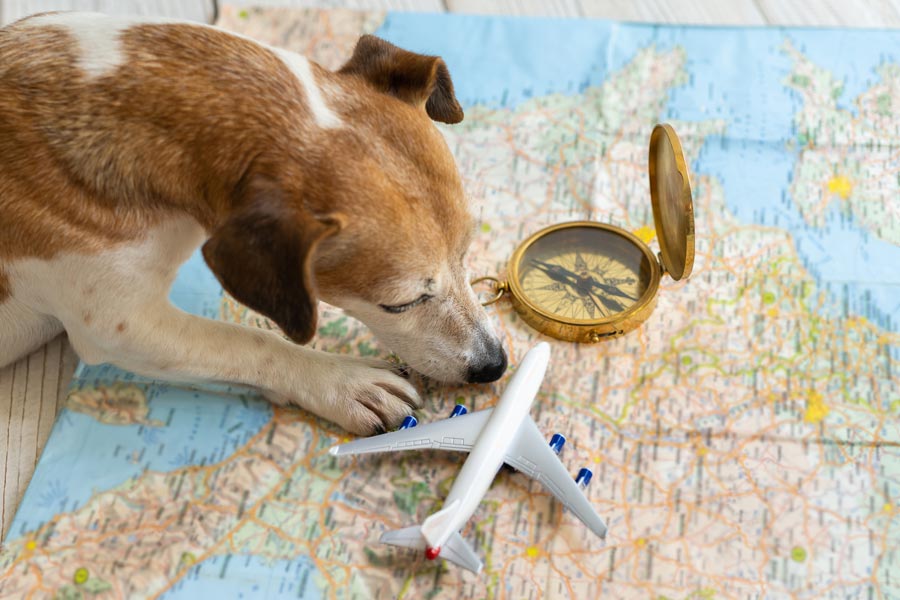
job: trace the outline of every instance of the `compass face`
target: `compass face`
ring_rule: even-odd
[[[551,231],[534,241],[522,254],[517,266],[518,282],[527,300],[546,314],[572,321],[596,321],[613,319],[638,303],[651,283],[651,265],[646,253],[637,245],[626,237],[609,230],[593,227],[576,226]]]

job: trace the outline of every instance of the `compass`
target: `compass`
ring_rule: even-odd
[[[663,123],[652,130],[649,151],[649,175],[651,200],[660,253],[656,256],[645,243],[633,234],[616,226],[590,221],[565,222],[547,227],[528,237],[515,251],[509,263],[507,281],[484,276],[472,282],[492,281],[496,294],[484,304],[492,304],[506,294],[523,320],[544,334],[567,341],[595,343],[610,337],[617,337],[637,328],[649,317],[656,305],[658,288],[664,273],[677,280],[688,277],[692,270],[694,254],[694,231],[693,208],[689,177],[680,142],[672,127]]]

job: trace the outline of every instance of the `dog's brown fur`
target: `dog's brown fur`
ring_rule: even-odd
[[[54,27],[24,29],[27,19],[0,32],[0,157],[0,211],[18,227],[0,230],[0,258],[51,257],[62,251],[96,251],[136,237],[173,211],[190,215],[214,234],[204,255],[227,289],[273,319],[298,341],[306,342],[314,331],[314,296],[302,308],[301,315],[277,314],[289,289],[276,289],[275,279],[246,278],[241,272],[252,272],[239,259],[247,239],[234,239],[235,228],[251,213],[284,222],[278,229],[259,231],[272,246],[272,255],[293,256],[300,250],[278,232],[319,239],[317,215],[343,214],[352,218],[346,238],[358,240],[354,248],[339,243],[343,261],[332,251],[319,278],[322,285],[346,294],[384,272],[378,267],[389,253],[415,255],[420,249],[396,247],[404,239],[440,239],[447,233],[440,224],[468,220],[459,198],[444,197],[460,187],[454,165],[429,150],[439,136],[417,108],[427,103],[433,117],[454,123],[463,117],[442,61],[405,52],[371,36],[363,37],[353,58],[336,74],[312,65],[317,82],[341,99],[333,105],[341,117],[354,120],[355,128],[325,134],[313,127],[300,82],[277,56],[258,44],[209,28],[146,25],[129,29],[122,37],[129,56],[128,68],[97,80],[86,80],[77,65],[72,43]],[[429,210],[409,211],[408,203],[429,203]],[[215,61],[207,60],[210,45],[219,51]],[[396,204],[383,202],[386,195],[398,195]],[[422,221],[422,214],[434,214],[434,222]],[[441,257],[424,257],[425,262],[438,263]],[[308,322],[299,329],[289,321]],[[332,160],[343,156],[341,169]],[[219,247],[223,260],[213,259]]]
[[[438,58],[406,52],[372,36],[363,36],[345,67],[334,73],[304,61],[304,74],[279,51],[216,29],[188,24],[131,24],[114,34],[123,61],[98,74],[86,72],[78,36],[65,27],[39,18],[23,20],[0,30],[0,282],[0,321],[24,314],[40,331],[12,333],[38,342],[61,323],[96,360],[117,360],[108,348],[119,348],[126,368],[157,374],[176,368],[157,354],[172,343],[140,338],[128,323],[98,324],[90,310],[74,310],[54,295],[56,287],[21,270],[26,263],[50,277],[71,257],[110,257],[149,236],[182,235],[172,241],[192,239],[189,224],[172,229],[175,218],[187,219],[205,229],[204,258],[228,292],[274,320],[290,338],[303,344],[315,334],[317,298],[347,308],[429,375],[452,380],[496,378],[505,366],[505,357],[466,281],[463,259],[473,228],[453,158],[431,119],[452,123],[464,118],[445,64]],[[405,304],[424,296],[437,299],[403,317],[385,315],[382,307]],[[225,377],[286,394],[247,375]],[[166,285],[174,266],[161,263],[156,283]],[[77,303],[91,303],[92,286],[76,291]],[[220,377],[222,372],[201,370],[203,377]],[[19,270],[18,299],[12,266]],[[269,352],[289,354],[286,348],[273,346]],[[381,391],[400,384],[381,381]],[[322,110],[337,123],[322,122]],[[327,107],[316,105],[313,91]]]

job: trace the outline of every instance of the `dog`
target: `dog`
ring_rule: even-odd
[[[146,376],[181,381],[214,381],[253,386],[277,403],[298,406],[357,434],[367,435],[395,427],[422,402],[415,388],[387,363],[317,351],[303,346],[314,336],[320,298],[363,322],[413,369],[445,382],[490,382],[504,374],[507,359],[499,339],[468,282],[464,259],[475,229],[455,162],[434,120],[452,124],[464,119],[446,64],[440,58],[408,52],[370,35],[362,36],[344,67],[331,72],[299,55],[205,25],[163,21],[136,21],[84,13],[43,13],[0,28],[0,367],[13,362],[65,330],[75,351],[86,364],[109,363]],[[189,315],[171,305],[166,297],[179,267],[201,245],[204,259],[228,294],[277,323],[287,339],[273,332]]]

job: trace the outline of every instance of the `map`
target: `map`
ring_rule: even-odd
[[[798,29],[671,27],[594,21],[304,10],[224,9],[220,26],[305,54],[331,69],[343,63],[361,32],[374,33],[405,48],[445,57],[466,115],[461,125],[440,126],[461,170],[479,228],[468,259],[472,274],[505,276],[508,259],[521,240],[548,224],[585,218],[610,223],[635,233],[657,251],[645,158],[652,125],[668,121],[678,132],[691,168],[696,224],[696,261],[689,281],[664,278],[654,315],[636,332],[592,346],[552,341],[551,366],[531,414],[542,431],[568,437],[561,459],[574,474],[584,465],[595,471],[588,498],[610,526],[606,540],[597,539],[539,485],[517,473],[502,471],[463,535],[486,561],[480,576],[377,541],[384,531],[417,524],[440,506],[463,458],[428,452],[336,460],[326,452],[347,434],[303,412],[270,406],[251,391],[220,386],[189,388],[146,380],[107,366],[81,367],[0,553],[0,598],[137,598],[471,598],[812,599],[835,598],[900,599],[900,171],[900,37],[894,32]],[[262,327],[274,326],[224,295],[198,255],[184,266],[172,292],[173,302],[192,313]],[[314,347],[341,354],[390,356],[364,326],[325,305]],[[476,411],[495,403],[507,377],[495,385],[449,387],[418,380],[427,402],[419,420],[445,419],[457,401]],[[489,308],[514,365],[539,338],[504,300]]]

